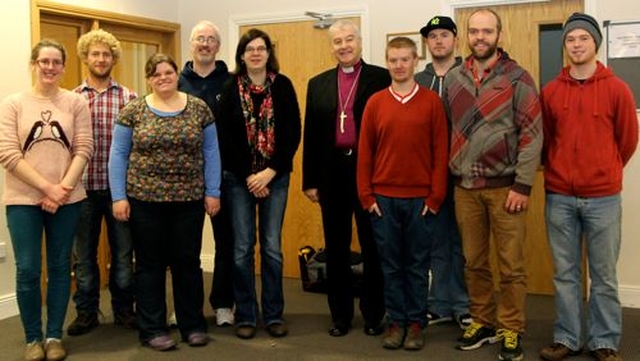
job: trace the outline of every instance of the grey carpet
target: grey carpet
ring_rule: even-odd
[[[126,360],[332,360],[409,360],[415,359],[476,361],[497,360],[498,345],[486,346],[477,350],[464,352],[455,350],[456,339],[461,331],[453,324],[443,324],[430,327],[427,331],[426,347],[422,351],[412,352],[402,350],[392,351],[383,349],[380,345],[380,337],[366,336],[362,331],[362,319],[358,316],[354,321],[354,326],[349,334],[340,338],[329,337],[326,331],[330,322],[325,295],[302,292],[299,280],[285,279],[285,294],[286,298],[285,317],[289,325],[290,335],[281,339],[272,339],[263,329],[259,329],[256,337],[251,340],[242,340],[235,337],[234,328],[216,328],[212,309],[206,303],[205,313],[210,325],[209,334],[213,341],[204,347],[194,349],[181,342],[177,350],[163,353],[154,351],[139,345],[136,332],[113,325],[108,292],[102,291],[101,306],[105,316],[100,327],[86,335],[74,337],[65,336],[63,341],[69,352],[68,360],[103,360],[107,361]],[[554,314],[553,298],[548,296],[529,296],[527,302],[527,333],[524,338],[525,360],[538,360],[538,351],[552,340],[552,326]],[[23,330],[18,317],[16,316],[0,321],[0,360],[22,360],[24,348]],[[640,360],[640,309],[624,309],[624,328],[620,354],[627,360]],[[67,324],[76,316],[72,302],[67,317]],[[569,360],[591,360],[588,352]],[[210,285],[211,275],[205,273],[205,284]],[[172,335],[179,340],[177,332],[173,331]],[[207,285],[206,294],[210,291]]]

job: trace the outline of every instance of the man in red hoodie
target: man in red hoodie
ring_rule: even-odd
[[[590,280],[588,322],[586,346],[597,360],[619,360],[618,347],[621,335],[621,307],[618,295],[616,268],[621,242],[621,196],[623,169],[635,151],[638,141],[638,120],[633,96],[628,86],[595,58],[603,38],[597,21],[587,14],[575,13],[568,18],[563,29],[564,47],[569,63],[556,78],[543,89],[542,96],[544,135],[543,161],[545,169],[546,207],[546,222],[555,265],[554,283],[556,294],[556,316],[553,345],[541,350],[539,355],[546,360],[560,360],[579,353],[582,347],[583,285],[581,267],[583,238],[586,246]]]

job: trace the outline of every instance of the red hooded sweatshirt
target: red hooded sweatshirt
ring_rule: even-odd
[[[541,96],[542,102],[544,133],[543,162],[545,169],[545,187],[548,191],[568,195],[583,197],[597,197],[618,194],[622,188],[622,170],[635,151],[638,141],[638,119],[634,99],[629,87],[610,70],[598,62],[596,71],[592,77],[583,81],[574,80],[569,73],[569,67],[565,67],[559,75],[543,89]]]

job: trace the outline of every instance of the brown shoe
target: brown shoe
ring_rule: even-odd
[[[598,349],[591,351],[591,355],[599,361],[622,361],[622,358],[619,356],[617,351],[612,349],[606,348],[600,348],[602,349]]]
[[[563,360],[568,357],[572,356],[576,356],[580,354],[581,350],[575,351],[569,348],[565,345],[560,343],[553,343],[551,346],[544,348],[539,352],[540,356],[543,360],[552,361],[559,361]]]
[[[423,328],[420,323],[416,322],[410,324],[407,331],[403,346],[405,350],[420,350],[424,347],[425,339],[424,335]]]
[[[241,325],[236,328],[236,335],[238,338],[245,339],[250,339],[254,337],[256,333],[256,328],[255,326],[247,325]]]
[[[288,329],[286,323],[282,322],[274,322],[276,323],[269,324],[266,328],[267,332],[273,337],[283,337],[287,335],[288,331]]]
[[[39,361],[44,360],[45,356],[44,350],[40,341],[34,341],[32,342],[27,344],[25,352],[25,360],[28,361]]]
[[[382,340],[382,346],[387,349],[399,349],[403,345],[403,341],[405,336],[405,330],[399,324],[394,322],[395,323],[391,323],[385,335]]]
[[[46,359],[49,361],[56,361],[63,360],[67,355],[66,351],[62,345],[61,340],[57,339],[50,339],[46,341],[45,347]]]

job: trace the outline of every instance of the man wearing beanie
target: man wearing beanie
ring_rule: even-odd
[[[469,313],[469,300],[464,279],[464,260],[460,236],[456,222],[453,198],[453,181],[449,175],[448,189],[446,197],[440,210],[436,216],[438,224],[432,241],[430,269],[431,273],[431,281],[428,298],[428,321],[430,325],[456,321],[463,330],[473,321]],[[462,63],[462,57],[455,57],[455,49],[457,41],[457,26],[451,18],[444,16],[434,16],[420,31],[426,44],[432,60],[421,73],[416,74],[415,79],[419,84],[437,93],[442,96],[444,77],[449,70]]]
[[[616,268],[621,242],[621,196],[623,169],[635,151],[638,141],[638,121],[633,96],[628,86],[595,58],[603,37],[597,21],[589,15],[574,12],[566,21],[563,31],[563,44],[569,64],[542,92],[544,135],[543,163],[545,167],[546,215],[547,230],[555,267],[554,279],[556,312],[553,344],[539,352],[544,360],[561,360],[579,353],[585,345],[597,360],[615,361],[623,359],[617,354],[621,335],[621,306],[619,301]],[[590,282],[588,310],[583,310],[583,286],[581,267],[584,238]],[[588,315],[586,345],[582,344],[584,314]]]

